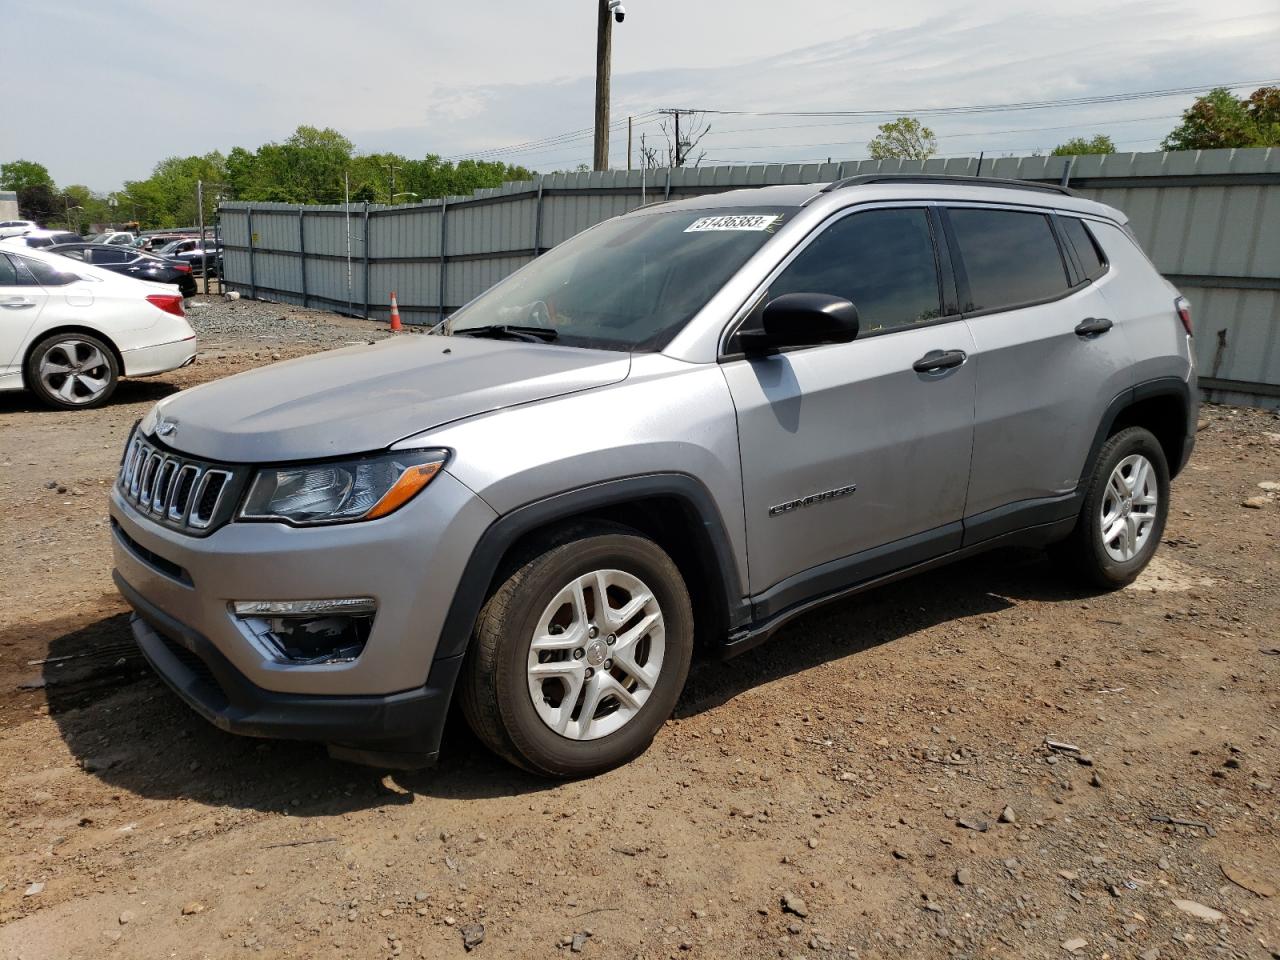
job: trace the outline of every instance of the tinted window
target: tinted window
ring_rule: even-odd
[[[1068,289],[1068,281],[1063,260],[1047,217],[1040,214],[998,210],[952,209],[950,217],[970,291],[968,310],[995,309],[1047,299],[1060,295]]]
[[[6,285],[21,286],[36,286],[35,280],[30,273],[24,267],[24,259],[19,257],[10,257],[0,254],[0,271],[6,279],[0,282]]]
[[[941,315],[937,265],[927,212],[923,209],[873,210],[842,218],[814,239],[770,286],[767,299],[795,292],[823,293],[851,300],[858,309],[863,333],[891,329],[936,319]]]
[[[1091,232],[1083,221],[1072,217],[1060,217],[1059,221],[1067,238],[1086,277],[1091,280],[1096,279],[1106,272],[1106,264]]]
[[[131,259],[131,252],[122,248],[103,247],[92,250],[90,254],[91,262],[98,264],[119,264]]]
[[[56,269],[50,265],[38,260],[18,257],[18,262],[25,266],[35,278],[38,283],[43,286],[58,286],[75,282],[78,278],[73,274]]]
[[[75,260],[84,261],[86,253],[85,250],[78,248],[73,248],[70,249],[56,251],[61,255]]]

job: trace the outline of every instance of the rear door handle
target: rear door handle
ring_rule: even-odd
[[[962,350],[937,350],[931,351],[916,361],[913,365],[915,372],[926,373],[957,367],[964,363],[967,359],[967,354]]]
[[[1074,328],[1074,332],[1079,336],[1087,338],[1101,335],[1113,328],[1113,322],[1105,318],[1086,318]]]
[[[35,302],[27,298],[17,297],[13,297],[4,300],[0,300],[0,306],[9,309],[23,309],[35,306]]]

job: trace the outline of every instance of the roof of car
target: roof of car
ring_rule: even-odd
[[[1115,209],[1082,196],[1075,191],[1056,184],[989,178],[917,175],[878,175],[831,182],[736,189],[675,200],[661,205],[661,209],[713,209],[763,207],[805,207],[820,199],[842,206],[860,202],[895,200],[983,201],[1071,210],[1124,221],[1124,215]]]

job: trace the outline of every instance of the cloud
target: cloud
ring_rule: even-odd
[[[192,20],[184,10],[132,0],[89,6],[67,0],[44,0],[5,11],[15,37],[57,36],[61,57],[75,69],[51,69],[46,45],[23,42],[5,54],[8,73],[41,78],[8,102],[0,133],[0,158],[25,157],[46,163],[58,181],[110,189],[126,178],[142,178],[159,158],[283,139],[300,123],[338,127],[362,149],[457,155],[583,130],[576,138],[498,156],[540,169],[570,168],[591,158],[595,20],[588,3],[524,4],[494,0],[452,6],[400,0],[356,6],[340,0],[225,0],[213,15]],[[1280,12],[1271,0],[1216,0],[1211,11],[1195,0],[1151,0],[1129,3],[1078,0],[1068,11],[1032,0],[974,3],[960,10],[940,0],[921,0],[909,8],[847,4],[846,0],[739,0],[729,3],[635,0],[614,37],[613,118],[642,117],[635,136],[659,134],[655,108],[673,106],[750,110],[900,109],[1052,98],[1263,78],[1280,71],[1271,53],[1280,46]],[[1191,98],[1079,108],[926,119],[947,153],[1047,148],[1075,133],[1106,132],[1127,149],[1151,148]],[[878,121],[717,115],[704,145],[712,160],[757,161],[862,156]],[[612,162],[625,165],[625,129],[613,134]]]

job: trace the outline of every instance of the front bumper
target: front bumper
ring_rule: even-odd
[[[171,689],[201,716],[226,732],[248,736],[325,742],[338,758],[396,768],[416,768],[429,765],[436,759],[452,693],[463,658],[459,656],[435,661],[424,686],[385,696],[313,696],[272,692],[252,684],[209,640],[149,603],[116,572],[114,578],[119,590],[134,609],[131,630],[145,658]]]
[[[112,490],[109,504],[116,585],[140,616],[133,629],[143,652],[163,678],[201,714],[230,732],[327,741],[332,744],[386,743],[404,735],[434,751],[458,664],[434,658],[445,620],[474,545],[496,517],[492,509],[444,470],[424,492],[395,513],[377,520],[304,529],[277,523],[229,523],[200,538],[158,524]],[[299,600],[371,596],[378,606],[367,641],[359,656],[350,662],[307,664],[281,662],[232,614],[230,605],[237,600]]]

